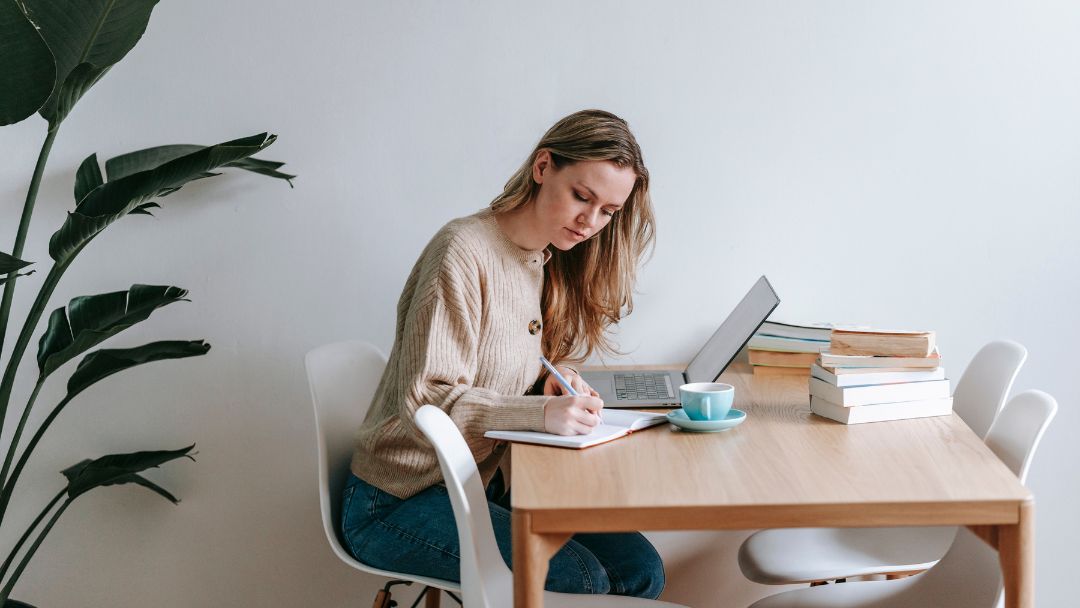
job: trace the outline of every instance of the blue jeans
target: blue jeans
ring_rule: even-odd
[[[361,562],[381,569],[460,582],[460,552],[455,521],[447,489],[442,485],[435,485],[405,500],[399,499],[351,475],[343,492],[342,529],[348,550]],[[568,593],[625,595],[654,599],[660,595],[666,581],[660,555],[640,533],[575,534],[551,560],[545,586],[547,590]],[[511,568],[511,518],[508,492],[504,492],[501,475],[497,474],[487,489],[488,504],[497,544],[504,560]]]

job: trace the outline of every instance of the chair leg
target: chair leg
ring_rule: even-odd
[[[387,583],[384,588],[378,591],[373,604],[373,608],[394,608],[398,604],[392,598],[391,588],[395,585],[411,585],[413,581],[393,580]]]
[[[426,591],[425,608],[440,608],[440,590],[436,588],[428,587]]]

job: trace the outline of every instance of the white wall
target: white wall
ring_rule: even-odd
[[[27,520],[62,483],[56,471],[85,456],[198,443],[198,463],[173,463],[150,475],[184,499],[177,508],[138,488],[106,488],[80,499],[54,530],[16,593],[38,606],[365,606],[379,582],[336,563],[322,539],[315,502],[313,429],[301,358],[314,345],[346,337],[366,338],[389,350],[397,296],[413,260],[439,225],[486,205],[550,123],[577,108],[606,107],[631,121],[652,172],[659,233],[656,254],[641,276],[637,307],[620,334],[639,362],[684,362],[758,274],[767,273],[784,300],[778,318],[935,328],[955,379],[981,343],[1003,336],[1023,342],[1032,353],[1015,389],[1041,388],[1057,396],[1062,407],[1029,477],[1038,505],[1038,588],[1041,607],[1071,605],[1078,483],[1076,360],[1080,207],[1080,5],[1069,2],[589,2],[502,3],[203,1],[161,2],[140,45],[93,90],[64,125],[52,156],[27,251],[29,259],[46,261],[47,239],[69,209],[74,168],[91,151],[104,157],[163,143],[212,143],[269,129],[281,138],[263,157],[284,160],[300,176],[295,187],[247,174],[205,180],[165,200],[157,219],[128,217],[109,229],[75,264],[52,304],[141,282],[190,287],[193,302],[166,308],[114,344],[133,345],[154,339],[207,338],[215,347],[204,358],[154,364],[111,379],[89,391],[60,418],[21,486],[16,515]],[[732,559],[743,533],[657,535],[669,563],[669,599],[705,606],[740,606],[770,591],[742,580]],[[0,131],[0,249],[8,250],[44,127],[34,119]],[[24,310],[43,273],[20,281],[16,310]],[[58,378],[38,402],[53,404],[63,392]]]

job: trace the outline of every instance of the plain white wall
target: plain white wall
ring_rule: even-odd
[[[143,40],[80,104],[59,132],[26,253],[43,271],[18,283],[18,323],[44,273],[48,237],[70,208],[73,171],[91,151],[106,157],[161,143],[211,143],[268,130],[281,137],[262,157],[287,161],[297,186],[237,173],[197,183],[164,200],[157,218],[125,217],[84,252],[58,290],[52,307],[74,296],[125,288],[136,281],[191,288],[192,303],[170,306],[110,344],[125,347],[157,339],[207,339],[214,347],[204,358],[153,364],[106,380],[83,395],[60,417],[21,484],[14,517],[26,522],[63,483],[57,471],[82,458],[112,452],[198,444],[198,463],[178,462],[148,474],[184,499],[178,508],[139,488],[104,488],[80,499],[57,525],[15,595],[39,606],[365,606],[381,580],[352,572],[332,558],[320,531],[315,497],[313,428],[301,355],[318,343],[360,337],[389,350],[399,289],[420,250],[439,225],[486,205],[551,122],[587,106],[609,109],[630,120],[653,176],[658,232],[656,254],[641,274],[636,312],[621,327],[620,338],[636,362],[684,362],[758,275],[767,273],[784,299],[776,317],[936,329],[954,380],[981,344],[1003,336],[1023,342],[1032,353],[1015,389],[1044,388],[1063,405],[1029,476],[1038,507],[1038,604],[1071,606],[1078,484],[1076,361],[1080,204],[1080,5],[1073,2],[497,2],[196,1],[160,3]],[[732,560],[743,533],[654,534],[668,561],[670,599],[700,606],[741,606],[773,590],[743,580]],[[39,118],[0,131],[0,250],[8,251],[44,127]],[[36,421],[62,396],[62,374],[42,393]],[[25,398],[34,366],[27,364],[17,398]]]

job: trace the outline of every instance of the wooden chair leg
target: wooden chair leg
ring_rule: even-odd
[[[390,594],[388,590],[383,589],[378,591],[373,604],[373,608],[388,608],[389,606]]]
[[[438,588],[430,587],[426,588],[425,604],[425,608],[440,608],[440,599],[441,593]]]

